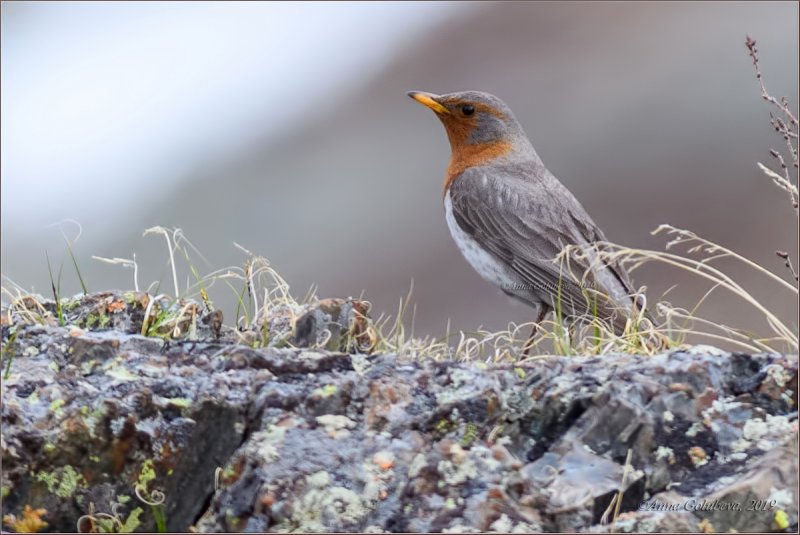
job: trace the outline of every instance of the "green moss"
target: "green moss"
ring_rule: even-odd
[[[86,486],[86,480],[74,467],[67,465],[62,468],[60,478],[57,470],[52,472],[40,472],[35,476],[36,480],[44,483],[47,487],[50,493],[62,498],[73,497],[78,488]]]
[[[56,445],[52,443],[46,443],[43,447],[44,452],[49,453],[51,453],[56,450]]]
[[[80,486],[85,486],[86,484],[85,478],[80,474],[71,466],[68,465],[64,467],[61,481],[55,493],[60,497],[65,498],[72,496]]]
[[[149,483],[156,479],[156,474],[154,464],[152,460],[148,458],[143,464],[138,477],[137,484],[143,488],[147,489]]]
[[[131,497],[127,495],[118,495],[116,499],[117,502],[124,505],[124,504],[128,503],[131,499]]]
[[[93,517],[93,520],[96,524],[96,528],[99,533],[112,533],[116,532],[116,527],[117,525],[113,519],[104,517]]]
[[[471,446],[478,436],[478,427],[473,423],[467,423],[464,434],[460,442],[462,447],[467,447]]]
[[[157,337],[167,340],[171,339],[172,330],[169,326],[170,323],[174,323],[177,319],[179,315],[179,311],[167,309],[158,312],[153,315],[146,331],[146,336],[151,337]]]
[[[116,367],[108,371],[106,371],[106,375],[118,380],[123,381],[133,381],[139,379],[139,376],[134,374],[125,368]]]
[[[123,533],[132,533],[138,528],[141,523],[140,517],[144,510],[140,507],[136,507],[138,508],[133,509],[123,523],[120,532]]]
[[[64,413],[62,408],[65,403],[65,401],[59,398],[51,402],[50,407],[50,411],[56,415],[56,417],[59,417]]]
[[[6,485],[2,485],[2,487],[0,487],[0,498],[1,496],[3,500],[4,499],[9,495],[11,491],[10,487]]]
[[[236,471],[232,466],[228,465],[223,469],[223,470],[221,475],[222,479],[229,480],[235,476],[236,475]]]
[[[525,379],[527,374],[526,373],[524,369],[517,367],[513,369],[517,375],[520,379]]]
[[[446,434],[454,429],[454,424],[449,420],[445,418],[441,418],[437,423],[434,428],[435,431],[439,433]]]
[[[175,398],[169,398],[168,403],[173,406],[178,407],[183,409],[191,406],[191,400],[187,398],[182,398],[179,397]]]
[[[99,312],[92,312],[87,315],[83,322],[83,327],[88,330],[90,330],[95,327],[99,329],[103,329],[107,327],[111,321],[111,319],[108,315],[101,311]]]
[[[313,394],[320,397],[325,398],[329,397],[335,394],[338,390],[337,386],[332,384],[328,384],[320,388],[314,390]]]
[[[234,513],[232,509],[226,507],[225,514],[225,518],[227,527],[235,529],[238,527],[240,520]]]

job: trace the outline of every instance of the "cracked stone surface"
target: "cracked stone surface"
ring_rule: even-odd
[[[655,356],[547,357],[522,365],[409,361],[401,355],[366,355],[327,349],[248,347],[200,322],[194,342],[140,336],[143,302],[109,293],[85,298],[81,307],[105,307],[109,320],[95,319],[89,327],[3,323],[3,346],[2,439],[3,513],[23,518],[26,506],[46,510],[47,531],[97,530],[105,513],[140,531],[153,531],[162,517],[168,530],[230,531],[505,532],[556,531],[797,531],[798,513],[797,355],[716,353],[700,348]],[[300,339],[319,340],[315,330],[333,318],[330,301],[322,311],[309,310]],[[338,334],[334,343],[339,348],[359,349]],[[355,305],[339,299],[343,316]],[[616,524],[609,523],[622,490]]]

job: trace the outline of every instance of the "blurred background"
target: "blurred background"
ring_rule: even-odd
[[[493,329],[531,320],[531,314],[473,272],[451,241],[444,219],[441,194],[450,145],[434,114],[405,97],[409,89],[443,92],[471,89],[492,92],[510,104],[548,168],[575,194],[612,242],[661,250],[667,240],[649,233],[662,222],[685,228],[733,248],[789,279],[775,251],[782,248],[797,258],[797,221],[786,198],[757,168],[756,161],[773,164],[768,150],[785,146],[771,127],[744,43],[747,33],[757,40],[767,87],[797,110],[798,4],[787,2],[726,2],[290,3],[136,3],[2,2],[2,274],[21,286],[50,296],[46,250],[55,269],[63,263],[62,294],[80,291],[61,233],[74,238],[78,221],[83,230],[73,249],[89,290],[132,289],[132,271],[91,260],[91,256],[137,258],[141,285],[161,278],[163,289],[172,288],[163,238],[141,236],[144,229],[157,225],[180,227],[211,263],[198,265],[202,272],[244,263],[234,241],[268,258],[300,297],[315,283],[322,297],[364,296],[373,303],[373,315],[393,313],[414,280],[415,334],[443,335],[449,318],[453,330]],[[652,267],[634,273],[636,284],[648,286],[651,302],[677,284],[666,298],[690,309],[709,286],[684,273]],[[723,263],[732,274],[797,329],[797,299],[751,271]],[[720,291],[700,311],[718,321],[765,331],[762,316]],[[232,323],[234,296],[220,283],[211,293]],[[190,275],[182,264],[181,281]]]

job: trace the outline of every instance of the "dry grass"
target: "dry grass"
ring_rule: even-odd
[[[369,341],[365,346],[362,338],[347,346],[373,353],[395,353],[410,359],[480,360],[486,362],[527,361],[552,353],[567,355],[599,355],[622,352],[649,355],[684,345],[688,336],[750,352],[775,351],[798,352],[797,325],[778,316],[754,296],[753,288],[746,288],[727,274],[734,263],[745,266],[759,276],[763,285],[770,284],[796,299],[798,295],[798,277],[788,253],[775,251],[791,279],[690,231],[663,224],[652,233],[670,238],[662,251],[629,248],[610,243],[598,243],[588,247],[569,246],[555,259],[565,276],[580,284],[587,274],[573,272],[571,259],[580,259],[591,266],[601,262],[619,263],[631,271],[647,263],[658,263],[706,280],[710,289],[689,307],[676,306],[663,299],[648,307],[658,320],[650,320],[642,310],[633,310],[622,333],[616,332],[608,320],[589,313],[566,322],[558,305],[556,316],[540,324],[535,338],[528,339],[534,323],[511,324],[502,331],[451,332],[449,328],[441,337],[417,337],[414,333],[414,309],[411,305],[411,290],[400,302],[396,315],[381,315],[376,319],[356,318],[364,323],[356,334],[353,324],[346,331]],[[266,259],[234,243],[245,256],[244,265],[222,268],[201,276],[197,259],[208,265],[200,252],[179,230],[153,226],[144,234],[164,237],[171,276],[173,302],[191,298],[202,302],[206,313],[214,310],[209,291],[220,282],[236,295],[236,308],[232,322],[240,333],[258,332],[258,336],[241,339],[265,347],[275,333],[266,332],[269,318],[282,313],[292,323],[318,299],[313,288],[301,299],[294,298],[287,283]],[[775,171],[760,162],[758,166],[771,182],[785,192],[796,216],[798,212],[798,180],[797,121],[785,98],[773,98],[767,91],[760,71],[755,41],[748,38],[746,44],[754,65],[763,97],[777,113],[770,113],[771,123],[786,144],[784,151],[769,151],[781,171]],[[12,326],[12,317],[24,323],[65,324],[61,310],[66,301],[59,294],[57,280],[52,280],[57,315],[42,305],[43,299],[27,292],[3,276],[4,325]],[[701,316],[702,305],[722,291],[735,295],[744,306],[753,308],[765,319],[766,331],[756,333],[752,327],[725,325]],[[92,257],[97,260],[133,269],[133,287],[139,292],[138,267],[135,259]],[[190,274],[181,290],[177,263],[182,259]],[[156,281],[147,287],[146,293],[164,298]],[[70,241],[66,239],[69,255],[80,277]],[[598,297],[587,294],[587,310]],[[635,298],[647,303],[643,290]],[[147,321],[159,321],[146,315]]]

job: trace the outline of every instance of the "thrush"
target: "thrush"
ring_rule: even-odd
[[[522,127],[506,104],[491,94],[474,91],[457,92],[443,95],[415,91],[407,93],[411,98],[431,109],[444,125],[451,147],[451,159],[445,175],[443,196],[446,221],[453,238],[463,256],[483,278],[499,286],[503,292],[534,308],[537,326],[554,309],[574,319],[588,314],[609,322],[617,334],[621,333],[629,316],[641,306],[628,274],[622,266],[597,253],[592,245],[606,241],[604,234],[573,195],[542,163]],[[567,245],[580,246],[584,254],[570,260],[571,272],[565,272],[564,263],[554,260]]]

